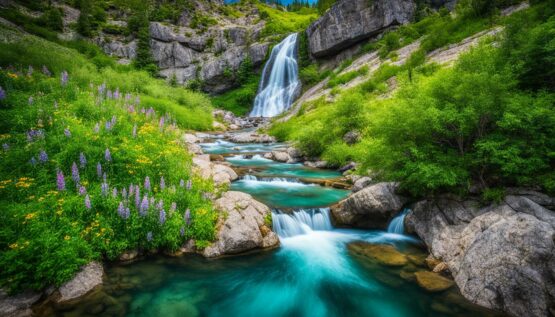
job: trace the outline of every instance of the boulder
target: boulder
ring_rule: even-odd
[[[351,132],[347,132],[343,137],[343,140],[346,144],[351,145],[355,144],[359,142],[361,137],[360,133],[357,131],[349,131]]]
[[[302,155],[301,151],[293,147],[289,147],[288,149],[287,147],[287,154],[293,159],[299,159],[303,156]]]
[[[314,168],[322,168],[322,169],[327,167],[328,165],[327,161],[305,161],[304,164],[306,166]]]
[[[25,317],[34,315],[31,309],[32,305],[37,302],[41,298],[42,294],[38,292],[27,291],[16,295],[10,296],[8,294],[4,289],[0,289],[0,316],[11,317]]]
[[[279,245],[279,241],[278,237],[268,226],[265,221],[271,214],[270,209],[265,205],[253,199],[250,195],[240,192],[225,192],[222,197],[215,201],[215,206],[220,212],[217,227],[217,237],[215,242],[202,251],[203,256],[210,258],[241,253],[255,249],[263,249],[275,247]]]
[[[419,286],[430,292],[438,292],[446,290],[452,287],[455,283],[451,280],[445,277],[444,277],[437,273],[426,271],[421,271],[415,273],[416,280]]]
[[[184,134],[182,138],[184,142],[191,144],[200,143],[200,139],[196,136],[195,135],[186,133],[187,134]]]
[[[62,285],[59,289],[60,296],[56,299],[59,303],[68,301],[85,295],[98,286],[101,285],[104,273],[103,267],[101,263],[93,261],[81,268],[81,270],[74,277],[74,278]]]
[[[291,160],[291,158],[287,152],[279,151],[273,151],[271,152],[272,156],[272,159],[276,161],[285,163]]]
[[[372,179],[369,177],[365,176],[365,177],[358,178],[354,183],[353,188],[352,186],[352,191],[355,193],[359,191],[372,184]]]
[[[231,134],[228,139],[232,142],[239,143],[271,143],[276,142],[275,138],[271,136],[265,134],[261,134],[250,132],[245,132],[241,133]]]
[[[367,187],[351,195],[346,199],[331,208],[333,218],[336,224],[340,226],[349,226],[361,228],[376,229],[385,229],[392,218],[402,209],[405,199],[396,193],[398,183],[379,183],[374,185]]]
[[[452,274],[463,295],[472,302],[492,309],[501,310],[515,316],[547,317],[555,304],[555,233],[554,212],[533,201],[529,197],[545,197],[540,194],[534,195],[522,196],[508,195],[502,203],[482,207],[479,201],[470,199],[465,200],[449,196],[443,196],[435,200],[426,200],[416,203],[414,207],[407,215],[405,223],[408,231],[416,233],[425,243],[434,257],[444,262]],[[537,199],[541,202],[551,202],[546,199]]]
[[[324,57],[333,55],[348,47],[361,41],[377,35],[394,26],[408,23],[412,20],[417,6],[413,0],[339,0],[336,4],[331,7],[325,14],[309,26],[306,32],[308,37],[310,53],[315,57]]]
[[[209,155],[205,156],[198,156],[193,158],[193,167],[195,172],[201,177],[205,179],[212,179],[216,185],[225,185],[230,183],[238,178],[237,173],[230,167],[226,165],[215,163],[210,162],[210,156]]]

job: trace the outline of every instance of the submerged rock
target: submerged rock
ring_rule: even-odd
[[[455,284],[453,281],[445,277],[444,277],[437,273],[426,271],[421,271],[415,273],[416,280],[419,286],[430,292],[436,292],[443,291],[451,287]]]
[[[279,240],[277,235],[266,225],[265,220],[271,213],[270,209],[265,205],[253,199],[250,195],[240,192],[229,191],[223,194],[223,196],[215,202],[215,206],[220,212],[217,228],[218,232],[216,241],[211,245],[204,249],[201,253],[206,257],[215,257],[240,253],[255,249],[261,249],[275,247],[279,245]]]
[[[57,302],[65,302],[82,296],[88,293],[98,286],[101,285],[104,273],[103,267],[101,263],[93,261],[82,268],[74,277],[74,278],[62,285],[59,289],[60,296],[57,300]]]
[[[364,256],[386,266],[403,266],[409,263],[407,256],[400,252],[391,245],[382,245],[372,244],[361,242],[355,242],[348,245],[350,251],[356,254]]]
[[[397,183],[379,183],[374,185],[367,187],[350,196],[336,205],[332,207],[331,211],[336,224],[362,228],[379,229],[383,229],[387,227],[389,221],[402,209],[405,199],[395,193],[397,188]]]
[[[555,222],[555,213],[539,204],[552,202],[541,195],[529,195],[523,196],[507,196],[501,204],[481,207],[478,200],[462,200],[446,196],[433,200],[427,200],[417,203],[406,218],[407,229],[422,238],[435,258],[445,262],[444,267],[438,267],[439,262],[429,263],[439,270],[448,267],[461,291],[466,298],[479,305],[494,309],[505,311],[516,316],[527,316],[542,317],[549,316],[549,310],[555,307]]]

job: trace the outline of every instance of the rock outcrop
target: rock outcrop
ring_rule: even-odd
[[[230,167],[226,165],[215,163],[210,162],[210,155],[200,155],[193,158],[193,167],[195,171],[200,176],[204,179],[212,179],[215,185],[227,185],[238,178],[237,173]]]
[[[104,272],[102,264],[98,262],[91,262],[85,266],[69,281],[62,285],[59,289],[60,296],[57,298],[57,302],[65,302],[85,295],[101,284],[103,278]]]
[[[319,19],[309,26],[307,33],[309,44],[310,53],[315,57],[323,57],[333,55],[354,44],[361,41],[377,35],[388,28],[398,25],[409,23],[412,19],[415,13],[416,5],[413,0],[340,0],[333,6]]]
[[[32,305],[41,299],[42,293],[36,292],[24,292],[13,296],[9,296],[3,289],[0,289],[0,316],[11,317],[25,317],[34,315],[31,309]]]
[[[216,241],[210,246],[201,251],[203,255],[210,258],[241,253],[254,249],[262,249],[275,247],[279,245],[279,241],[278,237],[271,229],[266,222],[267,217],[271,215],[270,209],[265,205],[253,199],[250,195],[240,192],[225,192],[222,197],[215,201],[215,206],[220,212],[217,228],[218,232]]]
[[[555,213],[543,206],[552,204],[553,199],[542,194],[526,191],[523,196],[517,195],[508,195],[500,204],[483,207],[475,200],[463,200],[446,196],[438,199],[418,202],[406,218],[407,231],[417,234],[425,243],[434,257],[444,261],[453,276],[463,295],[472,302],[490,308],[505,311],[515,316],[551,317],[555,308]]]
[[[396,193],[398,183],[379,183],[374,185],[367,187],[355,193],[331,208],[333,219],[336,224],[340,226],[350,226],[359,228],[378,229],[384,229],[392,218],[402,209],[405,199]]]

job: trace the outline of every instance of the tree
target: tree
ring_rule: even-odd
[[[81,10],[77,23],[77,32],[82,35],[86,37],[87,37],[91,36],[92,32],[91,31],[91,23],[90,19],[91,7],[89,2],[85,1],[84,0],[81,4]]]

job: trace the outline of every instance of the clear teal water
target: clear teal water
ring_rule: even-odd
[[[169,257],[158,255],[127,265],[117,264],[107,265],[104,284],[101,289],[74,303],[61,306],[50,303],[35,308],[36,316],[61,316],[65,317],[112,316],[144,317],[159,316],[194,317],[198,316],[253,317],[265,316],[288,317],[337,317],[366,316],[393,317],[470,316],[475,317],[502,316],[477,307],[466,301],[455,287],[439,293],[429,293],[416,285],[413,272],[427,270],[424,260],[427,254],[415,237],[376,231],[337,230],[333,228],[329,220],[327,208],[304,210],[298,208],[328,206],[346,196],[347,191],[293,182],[294,179],[269,181],[251,176],[232,184],[232,189],[247,192],[273,208],[297,208],[292,214],[276,211],[273,215],[274,231],[280,233],[281,246],[275,250],[209,261],[199,256]],[[392,245],[410,259],[404,266],[387,266],[351,250],[354,242],[372,245]],[[306,172],[302,167],[263,161],[255,161],[261,174],[275,175],[276,170],[301,174]],[[246,146],[235,149],[224,149],[230,153],[242,153]],[[314,170],[309,173],[319,173],[323,179],[329,171]],[[243,162],[230,160],[234,164],[244,166]]]
[[[219,154],[242,153],[264,153],[269,152],[276,149],[283,149],[285,145],[281,143],[261,144],[243,144],[235,143],[223,140],[215,140],[214,142],[208,143],[204,143],[200,144],[203,149],[205,153],[212,154]]]

